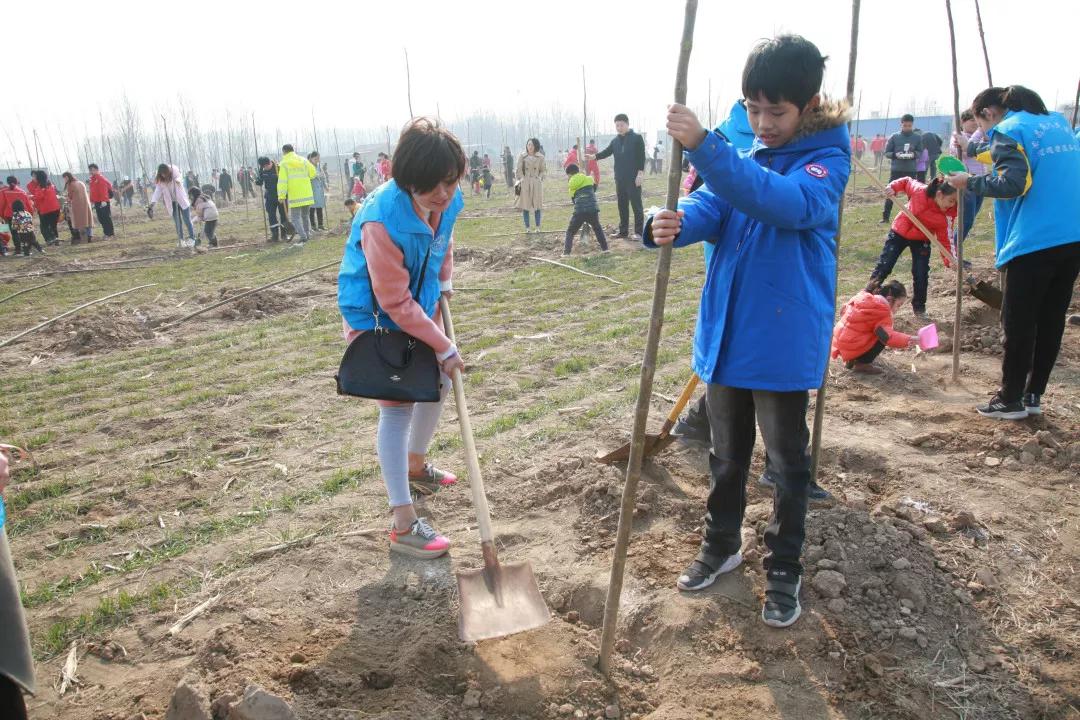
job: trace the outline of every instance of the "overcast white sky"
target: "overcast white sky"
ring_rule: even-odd
[[[409,50],[414,111],[451,119],[474,110],[513,114],[526,109],[541,113],[557,105],[577,113],[581,106],[581,64],[587,68],[590,116],[605,119],[625,110],[638,130],[652,131],[661,125],[664,107],[671,97],[684,3],[622,0],[467,1],[322,2],[318,0],[161,2],[157,1],[6,2],[4,43],[8,72],[0,123],[11,138],[0,136],[0,159],[10,158],[12,141],[22,157],[21,121],[28,136],[36,126],[43,141],[63,125],[70,139],[98,133],[98,110],[108,119],[117,98],[126,90],[147,116],[175,106],[180,92],[212,123],[254,111],[262,127],[310,128],[313,110],[320,127],[399,127],[408,118],[402,48]],[[716,104],[725,109],[739,94],[740,73],[747,53],[757,39],[782,32],[803,33],[830,56],[825,90],[841,96],[846,78],[850,25],[850,0],[768,0],[756,3],[700,0],[688,90],[690,103],[705,105],[709,79]],[[947,114],[952,104],[950,57],[944,0],[863,0],[855,97],[862,93],[862,116],[884,111],[891,98],[891,116],[932,99]],[[1023,3],[981,0],[995,82],[1030,85],[1048,102],[1071,103],[1080,71],[1077,55],[1080,2],[1060,0],[1029,0]],[[987,84],[972,0],[953,0],[959,45],[962,106]]]

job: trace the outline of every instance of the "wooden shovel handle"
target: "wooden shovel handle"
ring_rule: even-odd
[[[476,513],[481,543],[491,544],[493,538],[490,515],[471,424],[466,404],[460,369],[455,369],[451,375],[468,473],[474,508]],[[439,301],[443,323],[448,337],[456,346],[456,339],[448,301],[445,296],[441,296]],[[488,557],[485,551],[485,565],[488,565]]]
[[[680,416],[687,405],[698,385],[699,381],[699,377],[694,373],[688,381],[676,402],[673,406],[660,430],[659,437],[666,437]]]

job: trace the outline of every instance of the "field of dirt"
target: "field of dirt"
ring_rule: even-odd
[[[38,661],[38,695],[30,700],[32,718],[86,720],[224,718],[245,693],[278,696],[302,719],[739,718],[1063,719],[1080,717],[1080,504],[1080,327],[1069,326],[1041,417],[1011,424],[980,418],[971,408],[995,389],[1001,350],[995,312],[965,297],[960,381],[952,381],[953,277],[934,262],[929,312],[943,334],[943,347],[931,353],[886,352],[881,376],[859,376],[832,364],[819,480],[835,500],[810,507],[804,556],[803,618],[787,631],[760,622],[762,533],[771,510],[771,492],[754,481],[763,466],[763,448],[756,448],[744,533],[744,565],[701,593],[680,593],[674,581],[696,552],[709,479],[706,453],[677,444],[647,464],[639,490],[612,677],[595,669],[624,469],[594,463],[595,453],[626,442],[652,290],[653,254],[618,239],[608,256],[587,245],[561,259],[562,234],[524,235],[502,188],[490,201],[468,197],[455,239],[455,325],[467,368],[466,390],[503,562],[530,560],[554,618],[544,628],[502,639],[467,644],[458,640],[456,570],[482,566],[452,398],[430,452],[433,462],[462,476],[460,485],[420,501],[422,513],[454,542],[450,557],[426,562],[388,554],[386,502],[374,449],[374,403],[335,396],[333,376],[343,348],[334,269],[320,271],[178,323],[191,312],[341,257],[342,234],[321,235],[303,248],[265,244],[256,206],[222,209],[221,251],[177,251],[168,221],[128,220],[117,241],[60,249],[44,259],[0,259],[0,296],[55,281],[0,305],[0,340],[97,297],[151,282],[153,286],[89,308],[1,350],[0,440],[30,447],[38,467],[19,467],[7,492],[7,524]],[[685,382],[702,272],[699,249],[676,251],[650,423],[658,427]],[[861,186],[845,218],[840,297],[843,302],[864,283],[885,235],[872,196]],[[971,255],[988,277],[992,224],[986,215],[972,234]],[[564,228],[570,211],[557,187],[543,229]],[[71,654],[78,660],[76,686],[59,695],[60,669]],[[557,259],[607,279],[574,273],[533,259]],[[896,325],[911,332],[919,326],[905,307]],[[650,177],[647,188],[659,203],[663,180]],[[601,205],[605,226],[617,216],[608,198]],[[329,226],[344,226],[334,200]],[[906,257],[896,276],[909,283]]]

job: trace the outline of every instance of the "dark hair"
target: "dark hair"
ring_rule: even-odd
[[[572,163],[566,166],[565,171],[567,175],[572,175],[576,174],[580,172],[580,168],[576,164]]]
[[[164,182],[168,180],[174,180],[177,179],[171,176],[171,167],[167,164],[163,163],[158,165],[155,181]]]
[[[955,194],[958,190],[953,186],[946,182],[944,177],[939,175],[932,180],[928,185],[926,191],[928,197],[932,199],[938,194],[949,195]]]
[[[285,153],[294,152],[294,146],[291,144],[284,144],[282,147],[282,152]]]
[[[25,210],[25,206],[21,200],[14,200],[11,207],[13,212],[20,212]]]
[[[466,166],[466,157],[459,141],[450,131],[439,126],[437,122],[425,117],[418,117],[407,123],[399,136],[391,172],[393,178],[401,188],[411,192],[428,193],[443,182],[457,182],[463,176]]]
[[[95,170],[99,169],[98,165],[94,163],[90,163],[89,165],[88,163],[88,169]]]
[[[970,120],[974,120],[975,118],[974,114],[970,108],[961,112],[960,118],[961,122],[965,122]]]
[[[876,287],[873,291],[875,295],[879,295],[889,299],[898,298],[906,298],[907,294],[906,287],[899,281],[894,279]]]
[[[354,205],[356,204],[356,200],[352,198],[347,198],[344,202],[345,207],[346,206]]]
[[[624,113],[618,113],[614,118],[614,122],[621,122],[619,121],[625,122],[629,124],[629,120],[628,116]]]
[[[194,186],[188,189],[188,193],[190,201],[193,202],[199,198],[202,194],[200,188]]]
[[[16,177],[12,175],[6,177],[6,182],[9,186],[14,187],[18,185],[18,181]]]
[[[595,139],[590,139],[589,142],[591,144],[595,144]]]
[[[50,183],[48,177],[48,173],[43,170],[36,170],[32,172],[33,179],[43,188],[48,187]]]
[[[73,174],[69,171],[65,171],[62,175],[65,181],[65,185],[71,182],[76,180]]]
[[[914,122],[914,116],[909,113],[907,113],[901,116],[901,122]]]
[[[268,157],[262,156],[257,159],[257,162],[260,168],[265,165],[271,164],[271,160]]]
[[[318,151],[312,151],[307,155],[307,159],[310,160],[315,157],[319,157],[320,155]]]
[[[528,139],[526,145],[526,151],[527,153],[528,144],[532,143],[537,154],[542,153],[543,148],[538,138],[533,137]]]
[[[742,90],[744,99],[754,99],[763,94],[770,102],[777,103],[787,101],[797,106],[801,111],[820,90],[827,57],[823,56],[815,45],[801,36],[786,34],[758,43],[747,58],[742,77]]]
[[[972,102],[971,110],[976,116],[981,115],[984,110],[989,107],[998,107],[1012,111],[1025,111],[1033,114],[1044,115],[1049,114],[1044,102],[1038,94],[1023,86],[1013,85],[1004,88],[1000,87],[991,87],[979,93]]]

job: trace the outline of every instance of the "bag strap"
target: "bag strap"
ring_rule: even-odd
[[[371,292],[372,311],[375,321],[375,330],[382,330],[379,320],[380,309],[374,291],[369,269],[365,257],[365,271],[368,277],[370,294]],[[417,286],[417,292],[413,297],[419,304],[419,296],[422,291],[423,286],[431,251],[431,245],[435,242],[433,237],[427,248]]]

